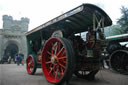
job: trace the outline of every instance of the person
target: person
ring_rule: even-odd
[[[17,65],[20,65],[22,60],[22,56],[21,56],[18,54],[17,58],[16,56]]]
[[[17,61],[17,56],[15,56],[14,62],[16,65]]]
[[[21,64],[24,65],[24,57],[22,56]]]
[[[8,60],[8,64],[12,63],[11,62],[11,56],[9,56]]]
[[[21,64],[24,65],[24,59],[22,59]]]

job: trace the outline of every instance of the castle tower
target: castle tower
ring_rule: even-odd
[[[12,16],[4,15],[3,16],[3,29],[9,29],[11,27],[13,19]]]
[[[29,19],[27,18],[23,18],[23,17],[19,20],[13,20],[13,17],[12,16],[4,15],[3,16],[3,29],[0,29],[0,59],[8,59],[9,55],[10,56],[14,59],[15,59],[15,55],[21,53],[19,54],[23,54],[25,59],[26,59],[27,55],[27,49],[26,38],[24,34],[28,31],[28,29]]]
[[[3,16],[3,29],[6,29],[16,31],[27,32],[28,30],[29,19],[27,18],[23,18],[23,17],[19,20],[13,20],[13,17],[12,16],[4,15]]]
[[[27,18],[21,18],[21,24],[22,30],[23,32],[27,32],[28,30],[29,19]]]

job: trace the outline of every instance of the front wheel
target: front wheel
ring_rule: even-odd
[[[29,55],[26,61],[26,63],[27,73],[31,75],[34,75],[36,71],[37,67],[37,63],[35,58],[34,55]]]
[[[60,85],[62,83],[66,81],[70,81],[69,80],[71,77],[75,67],[74,68],[75,61],[74,52],[71,44],[70,41],[64,38],[60,38],[55,37],[51,38],[50,38],[46,43],[43,50],[42,55],[42,69],[46,79],[51,83]]]

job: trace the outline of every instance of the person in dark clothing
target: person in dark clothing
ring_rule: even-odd
[[[17,65],[20,65],[22,60],[22,56],[19,55],[16,57]]]

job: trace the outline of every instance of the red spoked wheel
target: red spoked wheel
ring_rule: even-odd
[[[35,57],[34,59],[33,55],[29,55],[26,61],[26,66],[28,74],[34,75],[36,71],[37,67]]]
[[[74,52],[71,44],[67,39],[63,38],[58,38],[52,37],[54,38],[50,38],[46,43],[43,50],[42,57],[42,69],[46,79],[48,80],[48,82],[56,84],[60,84],[64,82],[64,81],[68,81],[71,77],[74,69],[75,67],[74,68],[75,61]]]
[[[89,71],[83,70],[78,70],[74,72],[77,77],[80,78],[88,80],[94,80],[95,78],[96,73],[100,70]]]

